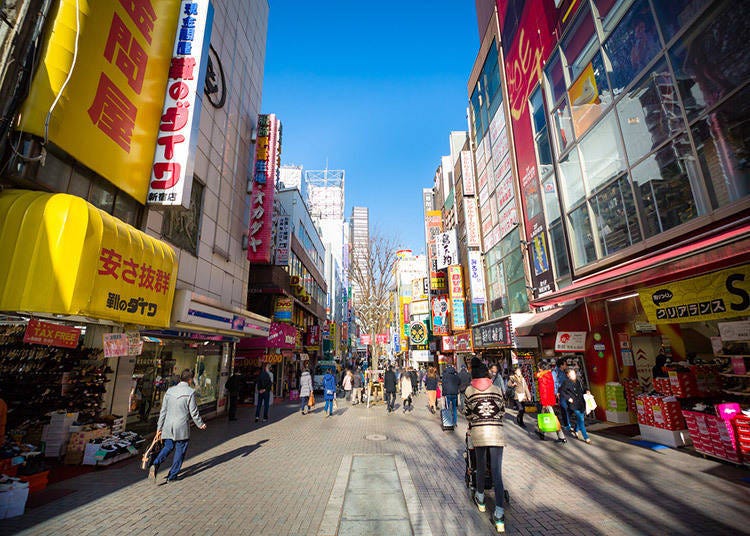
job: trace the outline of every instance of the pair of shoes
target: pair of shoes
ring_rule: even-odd
[[[254,420],[255,423],[258,423],[259,422],[259,418],[257,416]]]
[[[486,506],[484,502],[480,502],[476,495],[473,495],[473,501],[477,507],[480,513],[481,512],[485,512],[486,510]]]
[[[499,533],[504,533],[505,531],[505,520],[504,515],[499,518],[495,518],[494,512],[493,514],[493,521],[495,525],[496,531]]]
[[[156,480],[158,470],[157,466],[153,465],[151,465],[149,469],[149,471],[148,478],[152,480],[153,480],[154,483],[158,482]]]

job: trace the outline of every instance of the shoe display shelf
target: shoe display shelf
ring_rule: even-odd
[[[745,403],[750,402],[750,355],[724,355],[728,362],[721,374],[723,380],[722,385],[722,393],[743,399]]]
[[[682,412],[686,422],[695,450],[704,456],[716,458],[735,464],[740,464],[746,461],[741,446],[737,420],[742,416],[739,404],[735,403],[727,403],[723,404],[716,404],[713,408],[716,414],[686,410]]]

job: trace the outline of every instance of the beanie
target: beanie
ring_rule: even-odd
[[[488,378],[489,372],[487,366],[482,362],[478,358],[474,357],[471,362],[471,375],[473,379],[484,378]]]

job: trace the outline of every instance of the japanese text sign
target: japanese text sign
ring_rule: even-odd
[[[29,321],[24,334],[23,342],[29,344],[37,344],[49,346],[68,348],[75,348],[78,344],[81,333],[81,330],[71,326],[67,326],[43,321],[32,318]]]
[[[27,99],[22,108],[19,129],[40,136],[49,135],[49,140],[140,202],[145,203],[159,124],[176,26],[181,15],[180,0],[116,0],[79,3],[74,0],[61,0],[52,11],[52,22]],[[52,111],[47,130],[44,125],[53,102],[59,95],[59,101]],[[72,53],[77,38],[78,52],[74,65]]]
[[[505,318],[493,322],[478,326],[472,327],[473,341],[474,348],[508,347],[512,345],[512,339],[509,319]]]
[[[290,248],[290,220],[289,216],[280,216],[276,223],[275,250],[275,256],[274,261],[276,265],[284,266],[288,265]]]
[[[462,298],[454,298],[451,300],[452,308],[452,326],[454,330],[464,329],[466,328],[465,305],[465,300]]]
[[[472,303],[477,304],[482,304],[486,302],[486,296],[484,270],[481,254],[477,251],[469,251],[469,277]]]
[[[360,344],[363,345],[367,345],[371,344],[371,335],[367,334],[361,334],[360,337]]]
[[[461,265],[448,266],[449,293],[451,298],[464,298],[463,277]]]
[[[180,12],[168,74],[167,86],[154,154],[147,203],[157,205],[178,205],[189,206],[192,183],[194,159],[197,142],[205,74],[208,62],[213,10],[210,0],[182,0]]]
[[[467,196],[471,196],[475,195],[475,180],[473,159],[471,151],[467,150],[465,151],[461,151],[460,155],[461,165],[462,179],[463,195]]]
[[[137,356],[141,354],[143,346],[143,342],[139,332],[127,332],[123,333],[109,333],[103,334],[103,348],[105,357]]]
[[[456,232],[454,228],[446,232],[438,234],[436,237],[437,257],[437,269],[443,269],[458,262]]]
[[[586,339],[587,332],[558,332],[556,336],[555,347],[555,351],[564,352],[581,352],[585,351]]]
[[[466,197],[463,201],[465,223],[467,235],[467,245],[470,247],[481,247],[481,234],[479,218],[477,210],[477,203],[475,198],[471,197]]]

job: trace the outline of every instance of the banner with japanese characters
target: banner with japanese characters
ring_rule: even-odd
[[[436,235],[437,258],[436,256],[437,263],[436,268],[441,270],[458,263],[458,252],[456,234],[455,228],[440,234]]]
[[[210,40],[213,17],[213,7],[209,0],[182,0],[177,30],[175,37],[161,119],[159,124],[147,201],[152,205],[180,205],[189,208],[195,155],[197,143],[205,75],[208,63]]]
[[[180,7],[188,4],[179,0],[118,0],[87,2],[59,0],[50,11],[47,38],[36,60],[38,66],[20,114],[19,129],[49,140],[141,203],[146,202],[159,124],[178,22],[186,17]],[[208,1],[190,2],[206,7]],[[203,82],[196,69],[194,79]],[[77,40],[77,56],[72,54]],[[59,95],[56,106],[51,106]]]

